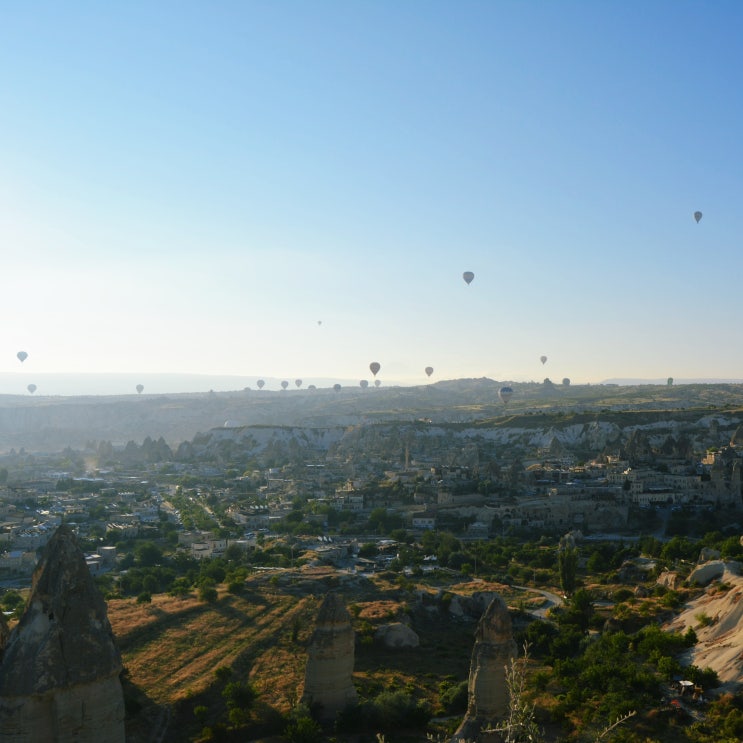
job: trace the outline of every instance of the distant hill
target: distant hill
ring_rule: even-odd
[[[373,387],[345,386],[337,393],[330,387],[272,390],[242,389],[238,391],[159,394],[94,395],[80,396],[0,395],[0,453],[23,448],[29,452],[57,452],[67,447],[80,448],[90,441],[109,441],[115,445],[163,437],[171,447],[192,439],[198,433],[217,428],[261,425],[314,427],[351,426],[366,422],[426,420],[435,423],[463,423],[520,416],[560,416],[615,411],[678,411],[743,410],[743,385],[730,383],[655,385],[568,385],[548,383],[508,383],[515,393],[506,406],[497,395],[504,382],[485,378],[442,381],[414,387]]]
[[[633,378],[615,378],[604,380],[599,384],[608,385],[634,386],[645,385],[667,385],[668,378],[649,379]],[[743,383],[743,379],[709,378],[673,378],[673,385],[704,384],[739,384]]]

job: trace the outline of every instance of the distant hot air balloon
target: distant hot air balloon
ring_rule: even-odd
[[[138,384],[137,383],[136,388],[137,393],[141,394],[143,392],[144,388],[145,387],[141,384]]]
[[[701,211],[695,211],[693,216],[698,224],[701,219],[702,217],[703,216]]]
[[[337,383],[333,385],[333,390],[336,392],[340,392],[341,388],[341,384]]]
[[[565,377],[562,381],[563,386],[567,387],[570,386],[570,382],[571,383],[569,378]]]
[[[373,381],[376,388],[380,387],[381,383],[381,380],[377,379]]]
[[[498,393],[499,397],[504,404],[507,404],[511,398],[513,394],[513,389],[509,386],[505,386],[500,388]]]
[[[295,382],[296,387],[299,388],[301,387],[302,383],[302,379],[296,379]]]
[[[367,380],[363,379],[365,380],[360,380],[360,384],[359,382],[361,388],[364,389],[368,388],[369,383],[368,380]]]
[[[308,390],[317,390],[316,385],[312,384],[311,383],[308,387]]]
[[[433,367],[429,366],[427,366],[424,371],[429,378],[432,375],[434,370]]]
[[[286,390],[288,386],[288,381],[284,380],[281,383],[281,385],[282,389]]]
[[[258,379],[260,380],[257,380],[257,385],[259,389],[262,389],[264,387],[265,383],[266,382],[262,379]]]
[[[463,278],[465,282],[469,285],[473,281],[474,277],[474,273],[470,271],[465,271],[463,274]]]
[[[27,390],[32,394],[36,391],[37,387],[35,384],[32,383],[27,386]]]
[[[23,351],[20,351],[16,354],[18,359],[22,362],[24,362],[28,356],[27,352]]]
[[[667,382],[667,386],[672,386],[674,381],[672,377],[668,377]]]
[[[547,356],[543,355],[540,358],[540,360],[543,365],[545,364],[547,360]]]
[[[374,362],[370,363],[369,368],[374,376],[376,376],[379,371],[381,367],[379,363],[377,362]]]

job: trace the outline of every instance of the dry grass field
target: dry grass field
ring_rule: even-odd
[[[383,691],[403,691],[427,702],[436,710],[441,682],[456,683],[467,678],[476,622],[453,618],[446,612],[431,606],[424,611],[416,600],[418,590],[437,593],[431,589],[403,589],[393,582],[355,578],[341,579],[330,571],[258,574],[249,579],[239,596],[220,589],[217,601],[209,604],[194,597],[178,598],[156,594],[148,605],[131,599],[110,600],[107,611],[125,664],[129,740],[134,743],[157,740],[179,742],[200,740],[203,725],[218,719],[227,720],[221,693],[225,682],[214,673],[219,668],[230,668],[230,680],[251,683],[259,694],[253,714],[256,731],[276,732],[281,717],[297,705],[301,695],[308,647],[319,605],[328,590],[339,590],[349,608],[358,637],[355,661],[355,683],[362,697],[369,698]],[[373,630],[382,623],[408,620],[422,641],[419,648],[387,650],[372,641]],[[460,593],[497,588],[480,582],[456,587]],[[199,720],[193,711],[200,706],[208,710]]]

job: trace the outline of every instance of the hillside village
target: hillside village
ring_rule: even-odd
[[[162,537],[164,524],[173,543],[197,559],[223,554],[230,544],[246,547],[269,534],[290,534],[314,541],[323,560],[349,552],[338,548],[400,530],[419,536],[427,530],[446,530],[465,540],[486,540],[496,535],[584,534],[662,534],[668,523],[690,518],[712,529],[739,521],[743,451],[742,417],[730,414],[703,415],[692,421],[664,420],[642,422],[641,415],[625,417],[626,425],[596,417],[586,423],[551,421],[549,427],[458,425],[449,426],[427,422],[361,424],[345,427],[221,427],[199,435],[173,449],[162,438],[115,447],[108,442],[90,442],[83,451],[66,450],[58,455],[8,454],[0,460],[3,484],[0,493],[0,575],[8,582],[30,577],[39,550],[60,523],[73,524],[80,537],[93,547],[88,558],[93,571],[112,570],[121,556],[115,547],[129,540]]]

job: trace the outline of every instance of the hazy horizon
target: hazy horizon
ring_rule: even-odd
[[[302,379],[298,388],[294,379],[267,376],[262,378],[264,385],[261,391],[257,385],[258,378],[253,376],[233,375],[146,373],[141,374],[117,373],[53,373],[39,374],[34,377],[36,388],[33,393],[28,391],[25,375],[0,372],[0,395],[35,397],[56,397],[191,394],[201,394],[211,392],[241,392],[247,389],[257,392],[283,392],[281,381],[289,382],[285,392],[307,391],[311,384],[320,389],[329,389],[338,382],[346,390],[360,390],[360,381],[340,378],[324,378]],[[596,385],[616,384],[621,386],[667,385],[667,379],[612,378],[592,383]],[[742,384],[743,379],[690,378],[674,380],[674,386],[686,384]],[[440,382],[455,382],[473,378],[456,379],[409,383],[399,380],[381,381],[381,388],[423,386]],[[480,377],[501,384],[541,384],[544,380],[498,380],[487,377]],[[372,376],[367,378],[370,392],[374,387]],[[563,380],[553,379],[554,384],[560,384]],[[137,392],[137,384],[142,386],[142,392]]]

